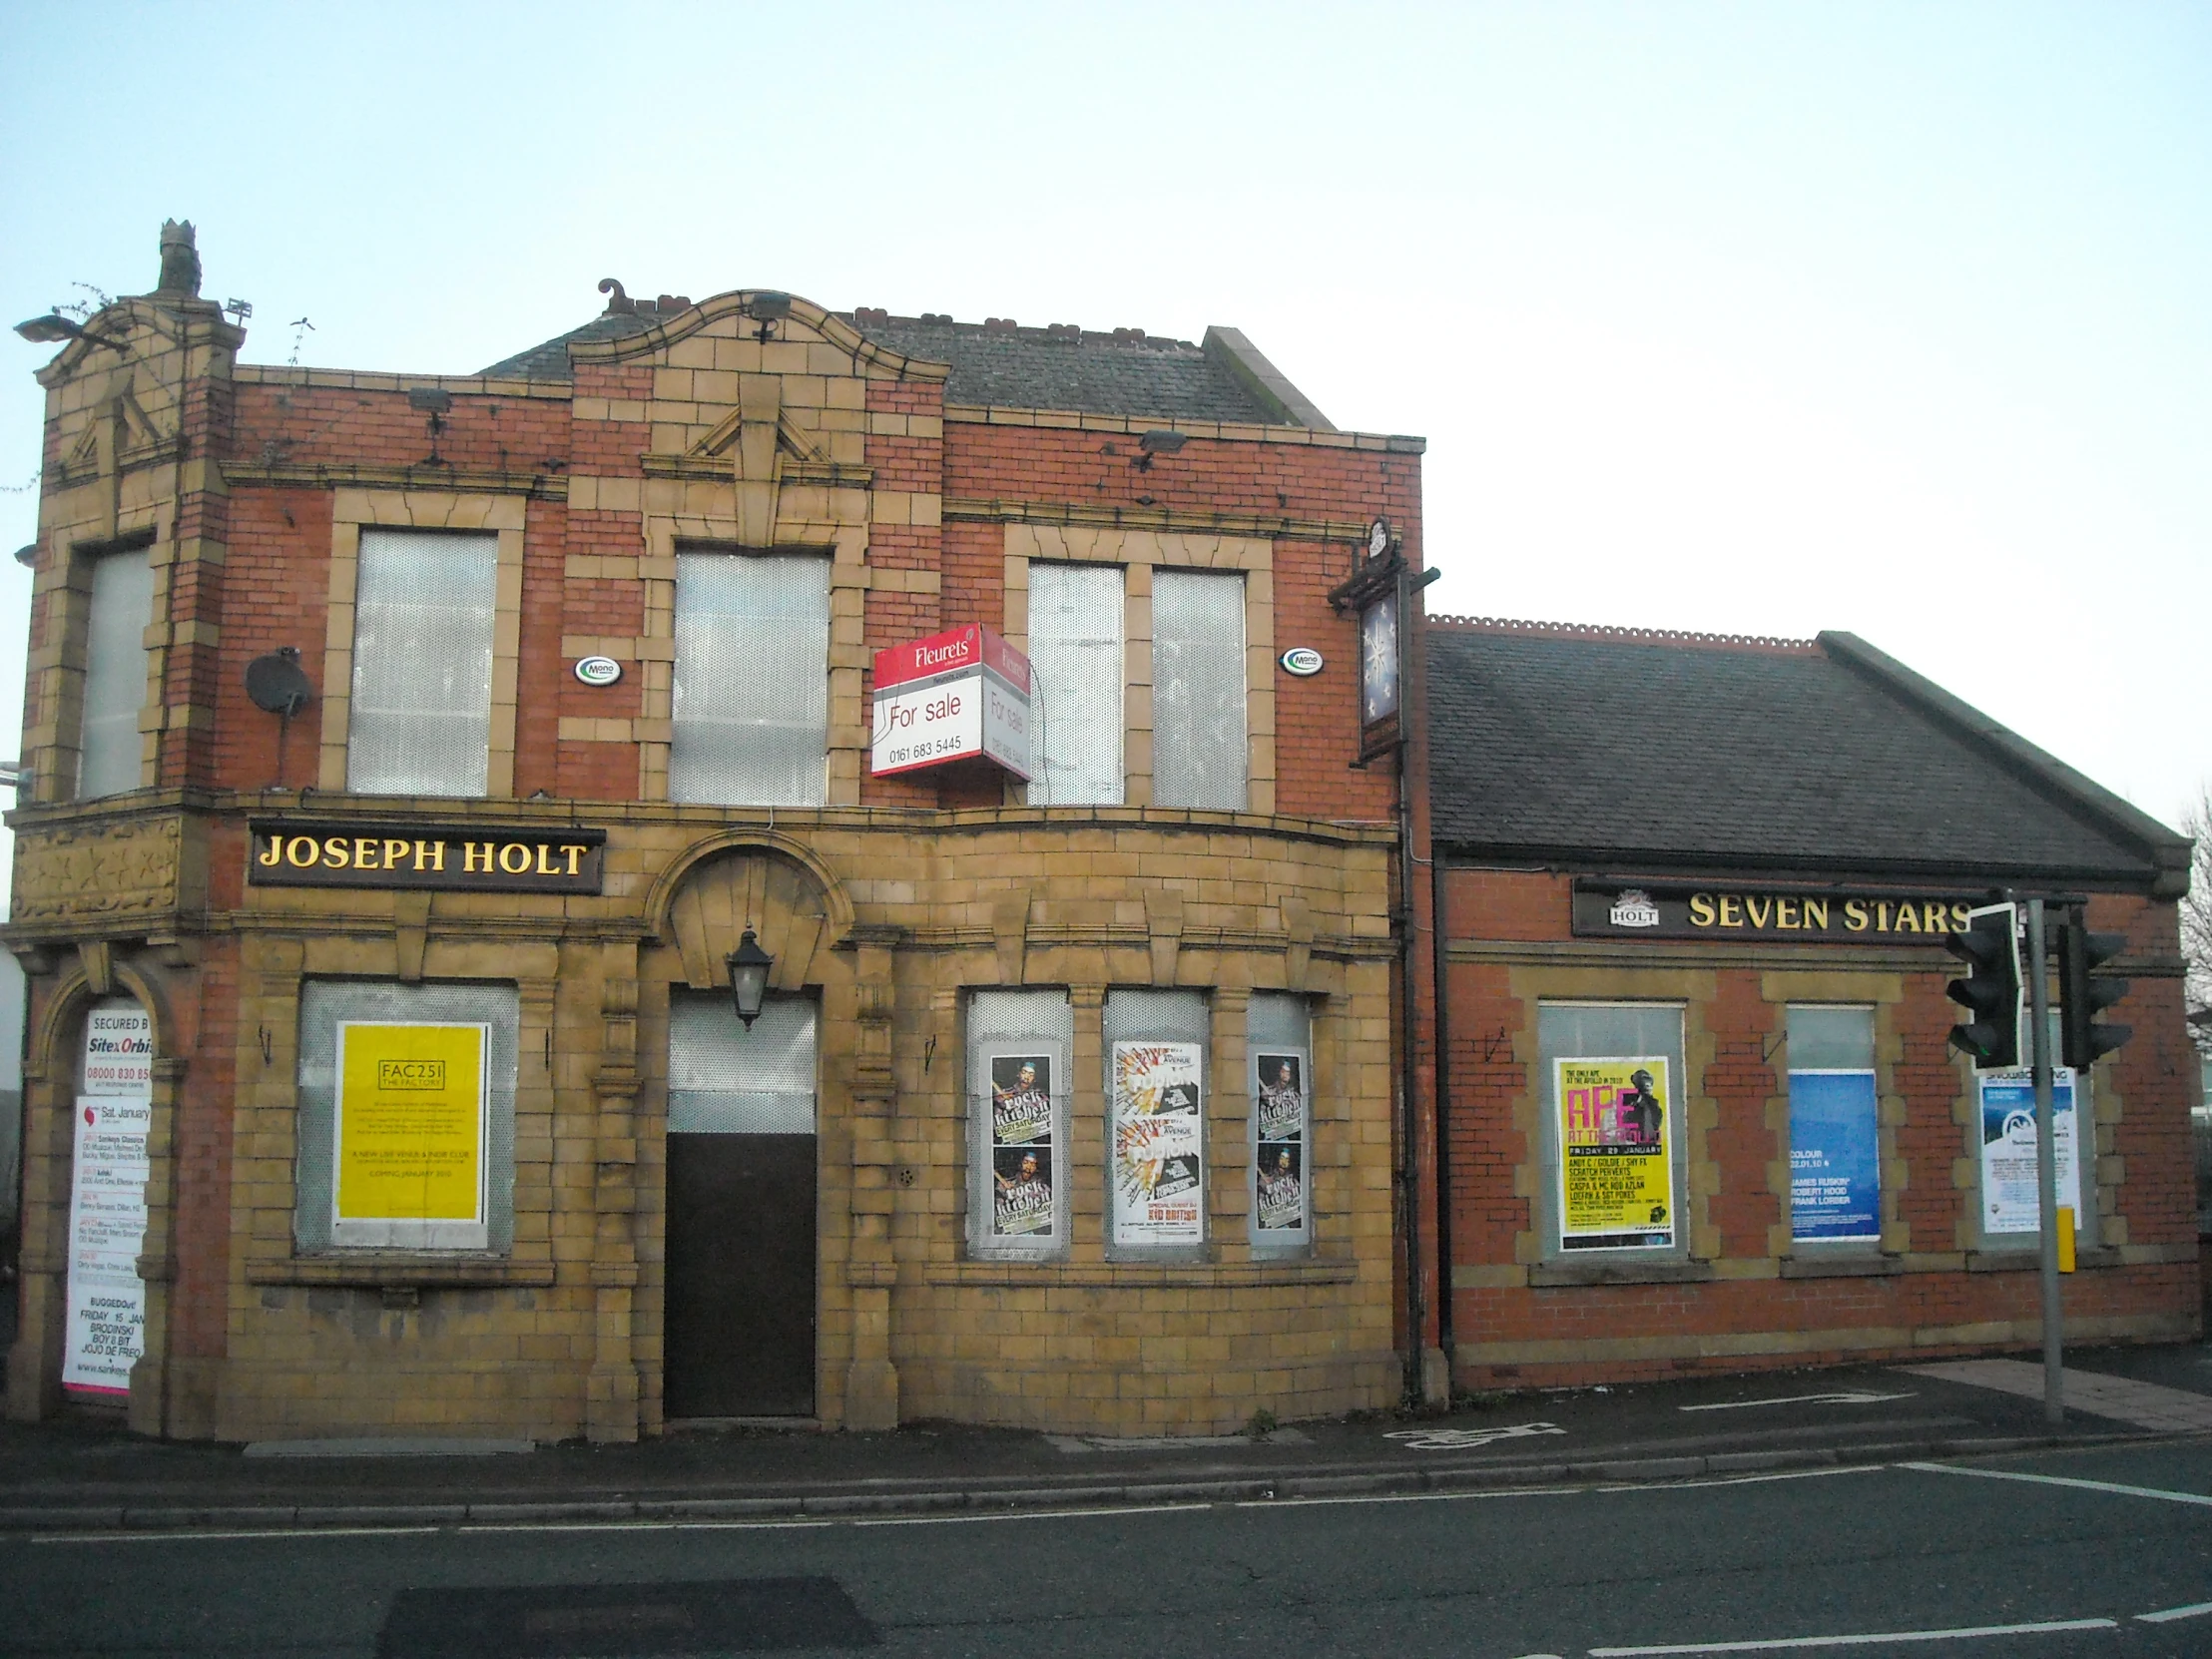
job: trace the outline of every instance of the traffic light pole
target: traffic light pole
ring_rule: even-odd
[[[2046,1422],[2059,1426],[2064,1420],[2062,1351],[2062,1309],[2058,1263],[2058,1239],[2048,978],[2043,899],[2034,896],[2026,901],[2027,948],[2026,959],[2030,1011],[2032,1074],[2036,1111],[2037,1177],[2039,1200],[2040,1281]]]

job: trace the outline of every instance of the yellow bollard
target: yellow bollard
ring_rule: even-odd
[[[2058,1207],[2056,1215],[2057,1270],[2064,1275],[2075,1272],[2075,1212],[2071,1206]]]

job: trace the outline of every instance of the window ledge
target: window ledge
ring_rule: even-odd
[[[1877,1254],[1840,1252],[1835,1254],[1820,1254],[1782,1258],[1780,1265],[1780,1277],[1786,1280],[1890,1276],[1903,1274],[1905,1267],[1901,1258]]]
[[[2041,1266],[2038,1248],[2012,1250],[1988,1250],[1967,1252],[1965,1269],[1971,1273],[2010,1272],[2037,1272]],[[2076,1271],[2114,1268],[2123,1265],[2123,1253],[2114,1247],[2077,1248],[2076,1255]]]
[[[292,1285],[331,1288],[467,1288],[551,1286],[556,1280],[552,1261],[518,1261],[502,1257],[440,1253],[362,1252],[301,1257],[251,1264],[247,1281],[254,1285]]]
[[[1591,1287],[1595,1286],[1708,1282],[1717,1277],[1710,1263],[1673,1260],[1614,1263],[1579,1263],[1557,1262],[1534,1265],[1529,1269],[1528,1284],[1533,1288]]]
[[[1041,1284],[1059,1288],[1224,1288],[1355,1283],[1359,1276],[1359,1265],[1350,1261],[1279,1260],[1234,1264],[1188,1263],[1171,1264],[972,1261],[933,1265],[925,1271],[924,1283],[934,1286],[1032,1286]]]

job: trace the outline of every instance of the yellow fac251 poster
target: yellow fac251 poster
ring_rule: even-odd
[[[1669,1247],[1676,1241],[1666,1115],[1672,1108],[1667,1058],[1645,1057],[1558,1059],[1555,1063],[1555,1099],[1559,1125],[1562,1249],[1567,1251]]]
[[[484,1219],[483,1147],[487,1027],[479,1024],[387,1024],[346,1022],[338,1028],[335,1219],[339,1223],[418,1222],[481,1223]]]

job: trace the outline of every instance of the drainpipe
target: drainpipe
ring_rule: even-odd
[[[1438,1259],[1438,1345],[1449,1367],[1454,1350],[1452,1219],[1448,1131],[1448,1112],[1451,1096],[1449,1077],[1446,893],[1445,871],[1442,858],[1435,852],[1431,825],[1431,936],[1434,1009],[1433,1013],[1435,1129],[1436,1248]]]

